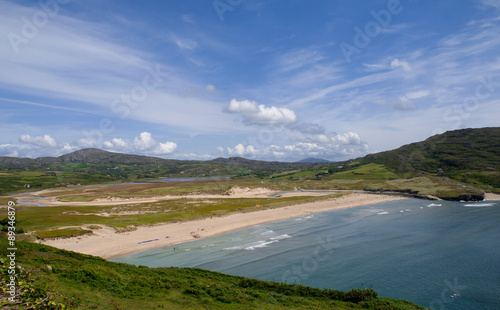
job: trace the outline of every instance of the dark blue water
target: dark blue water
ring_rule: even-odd
[[[251,227],[209,238],[194,241],[173,246],[134,253],[114,260],[140,265],[197,267],[241,276],[343,290],[354,288],[372,287],[382,296],[406,299],[432,309],[500,309],[500,201],[490,201],[478,203],[437,202],[409,199],[321,213]],[[455,299],[452,294],[461,294]]]

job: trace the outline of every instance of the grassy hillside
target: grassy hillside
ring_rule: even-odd
[[[376,292],[370,289],[354,289],[347,292],[312,288],[303,286],[250,279],[197,269],[185,268],[152,268],[109,262],[100,258],[79,254],[37,244],[17,242],[16,264],[22,268],[17,270],[19,278],[17,283],[20,295],[17,304],[11,304],[12,309],[32,307],[38,309],[202,309],[402,309],[406,310],[425,309],[406,301],[378,297]],[[7,264],[6,255],[7,241],[3,236],[0,240],[2,271],[2,288],[6,288]],[[0,308],[8,309],[7,292],[0,291]]]
[[[381,164],[397,174],[408,177],[413,177],[424,174],[447,177],[453,180],[473,185],[487,191],[500,192],[500,128],[459,129],[428,138],[424,141],[403,146],[395,150],[369,155],[361,159],[360,163],[376,163]]]
[[[424,141],[403,146],[398,149],[369,155],[361,158],[340,163],[325,164],[288,173],[282,173],[272,178],[278,180],[301,183],[308,187],[321,184],[323,188],[360,189],[382,191],[396,191],[422,195],[430,195],[452,200],[482,200],[484,191],[500,193],[500,128],[479,128],[458,130],[431,137]]]
[[[465,170],[472,171],[494,171],[498,172],[500,167],[500,127],[495,128],[463,129],[448,132],[428,138],[424,141],[403,146],[395,150],[368,155],[362,159],[362,163],[373,162],[380,163],[385,165],[390,169],[399,173],[414,173],[418,171],[423,171],[433,173],[440,171],[446,173],[459,173]]]

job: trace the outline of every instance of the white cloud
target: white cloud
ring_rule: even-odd
[[[174,35],[171,35],[171,39],[180,49],[184,49],[193,50],[198,46],[198,43],[195,41],[190,39],[184,38],[180,38]]]
[[[195,22],[192,15],[185,14],[183,15],[182,16],[182,20],[187,23],[195,23]]]
[[[97,147],[97,141],[93,140],[95,139],[87,138],[81,138],[75,141],[75,142],[78,147],[83,148],[90,148]]]
[[[133,144],[136,150],[145,150],[150,149],[156,145],[157,143],[149,132],[142,132],[139,137],[135,137],[134,140]]]
[[[292,144],[288,144],[280,146],[276,145],[269,145],[258,149],[253,145],[237,144],[234,148],[228,147],[226,150],[221,147],[217,148],[218,152],[233,156],[238,156],[259,159],[288,160],[295,161],[309,157],[320,157],[331,160],[342,160],[362,156],[367,154],[369,149],[368,145],[362,141],[357,133],[352,132],[348,132],[343,134],[337,134],[329,135],[325,134],[309,135],[300,137],[298,142]]]
[[[55,139],[48,135],[33,137],[28,134],[24,134],[19,137],[19,141],[23,143],[31,144],[42,147],[48,147],[53,148],[57,147],[57,143]]]
[[[357,133],[351,132],[340,134],[324,134],[326,133],[314,134],[304,135],[296,139],[304,142],[311,142],[342,145],[347,145],[349,144],[354,145],[358,145],[362,143],[360,137]]]
[[[228,147],[227,150],[228,154],[234,156],[232,155],[239,156],[253,156],[257,154],[257,151],[253,145],[249,145],[245,147],[243,144],[239,144],[232,148]]]
[[[397,58],[395,58],[391,63],[391,68],[395,69],[396,68],[402,67],[405,71],[411,71],[411,67],[409,63],[406,61],[402,61]]]
[[[103,147],[109,150],[130,153],[152,154],[157,155],[164,155],[173,153],[177,149],[177,145],[175,142],[167,141],[163,143],[157,141],[153,138],[151,133],[147,132],[142,132],[139,136],[134,138],[132,142],[119,138],[114,138],[110,141],[106,141],[103,143]]]
[[[392,102],[391,107],[396,110],[414,110],[418,108],[414,101],[407,97],[403,96],[404,97],[399,97],[397,101]]]
[[[19,146],[10,144],[0,144],[0,154],[1,156],[14,157],[19,157],[20,153],[19,152]]]
[[[120,138],[114,138],[110,141],[106,141],[102,144],[108,149],[119,150],[126,150],[130,147],[128,142]]]
[[[215,91],[216,87],[213,85],[212,84],[208,84],[205,89],[207,92],[211,92]]]
[[[169,154],[173,153],[176,149],[177,148],[177,144],[173,142],[168,142],[168,141],[164,143],[159,143],[159,145],[154,149],[153,153],[156,154]]]
[[[496,8],[496,9],[500,9],[500,2],[497,0],[479,0],[483,5]]]
[[[19,140],[24,144],[0,144],[0,156],[4,156],[28,158],[36,158],[42,156],[59,156],[76,150],[79,148],[66,143],[63,145],[55,143],[55,139],[51,138],[48,134],[40,137],[32,137],[28,135],[22,135]]]
[[[72,152],[77,150],[78,148],[75,146],[71,146],[70,144],[66,143],[65,143],[61,149],[61,152],[64,154]]]
[[[234,113],[238,113],[242,114],[253,113],[257,112],[257,103],[254,101],[245,100],[239,101],[235,99],[232,99],[228,107],[227,106],[227,111]]]
[[[407,98],[410,99],[416,99],[428,96],[430,93],[430,91],[426,90],[419,90],[421,91],[408,92],[406,95]]]
[[[380,71],[386,69],[386,66],[382,64],[369,64],[363,63],[363,66],[367,68],[367,71]]]
[[[244,118],[244,122],[249,124],[264,125],[288,124],[296,122],[297,118],[293,110],[287,108],[271,106],[270,108],[263,105],[259,105],[254,101],[245,100],[239,101],[235,99],[232,99],[229,105],[225,110],[232,113],[241,114]]]

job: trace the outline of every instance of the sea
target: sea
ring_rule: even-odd
[[[141,251],[113,259],[114,261],[153,267],[193,267],[259,279],[301,284],[319,288],[346,290],[354,288],[373,288],[381,296],[408,300],[425,307],[435,309],[474,309],[487,310],[500,309],[500,201],[466,202],[432,201],[413,199],[404,199],[306,215],[245,228],[211,237],[165,247]]]

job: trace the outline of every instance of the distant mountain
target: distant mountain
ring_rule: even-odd
[[[271,170],[282,169],[307,167],[309,163],[298,163],[261,161],[248,159],[240,157],[219,158],[207,161],[183,160],[165,159],[154,157],[110,152],[95,148],[87,148],[57,157],[42,157],[34,159],[27,158],[5,157],[0,157],[0,167],[13,167],[24,166],[57,164],[68,163],[110,164],[121,165],[148,165],[165,166],[195,164],[211,164],[221,166],[238,167],[242,167],[259,170],[267,169]]]
[[[299,163],[327,163],[331,161],[320,158],[305,158],[307,159],[303,159],[299,161],[297,162]]]
[[[305,168],[311,165],[311,163],[286,162],[270,161],[265,161],[253,160],[240,157],[231,157],[227,158],[219,158],[205,162],[215,164],[226,166],[234,166],[245,167],[251,169],[257,170],[261,170],[292,169]]]
[[[59,162],[89,163],[98,163],[103,164],[107,163],[114,164],[139,164],[160,165],[173,161],[160,158],[146,156],[117,153],[110,152],[95,148],[89,148],[81,150],[75,152],[64,155],[57,158]]]
[[[134,155],[110,152],[95,148],[87,148],[57,157],[42,157],[34,159],[26,158],[4,157],[0,157],[0,166],[24,166],[36,164],[46,164],[69,163],[82,163],[105,164],[117,164],[132,165],[136,164],[141,165],[161,165],[170,164],[173,162],[185,163],[194,161],[185,161],[169,160],[160,158],[138,155]]]

